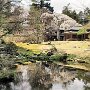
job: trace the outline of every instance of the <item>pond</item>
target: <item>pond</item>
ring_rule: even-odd
[[[47,64],[43,63],[45,64],[39,63],[31,63],[33,64],[25,65],[19,65],[17,69],[17,79],[16,77],[15,81],[7,83],[1,83],[0,86],[0,90],[90,90],[90,72],[83,71],[81,70],[77,70],[73,68],[68,68],[60,65],[52,64]]]

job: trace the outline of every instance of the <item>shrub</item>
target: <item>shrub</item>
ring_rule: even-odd
[[[57,54],[50,56],[50,60],[57,61],[61,61],[62,59],[62,55],[60,54]]]
[[[9,82],[15,79],[16,78],[16,74],[15,70],[0,70],[0,79],[1,83],[4,83]]]
[[[15,55],[17,51],[17,46],[13,43],[11,42],[7,44],[6,45],[4,49],[7,55],[8,54]]]
[[[4,40],[2,43],[3,49],[3,53],[1,49],[0,54],[0,80],[6,80],[6,81],[12,78],[13,78],[14,74],[13,69],[14,69],[14,65],[16,61],[17,57],[16,59],[17,50],[17,46],[16,45],[12,43],[7,43],[9,44],[4,43]]]
[[[75,59],[76,55],[72,54],[68,54],[67,60],[68,59]]]
[[[34,56],[31,57],[35,60],[37,60],[48,61],[49,60],[49,56],[47,54],[43,53],[39,54],[38,54]]]

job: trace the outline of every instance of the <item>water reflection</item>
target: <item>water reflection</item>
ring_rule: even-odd
[[[28,70],[28,66],[20,66],[20,70],[21,74],[19,78],[19,82],[16,84],[12,82],[11,84],[10,82],[10,85],[12,89],[13,90],[31,90],[31,86],[28,81],[29,79],[28,72],[27,68]]]
[[[88,72],[72,69],[61,66],[60,66],[53,64],[49,65],[49,67],[45,67],[44,65],[40,64],[34,64],[30,65],[26,65],[24,66],[20,65],[17,71],[18,71],[17,80],[15,82],[11,82],[6,84],[0,84],[0,90],[90,90],[90,72]]]

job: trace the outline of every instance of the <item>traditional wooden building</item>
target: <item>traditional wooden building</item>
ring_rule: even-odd
[[[78,23],[74,20],[68,16],[67,15],[54,13],[53,14],[45,13],[43,14],[42,14],[41,18],[43,22],[45,25],[46,35],[45,35],[48,41],[49,40],[57,40],[61,41],[66,40],[83,40],[88,39],[88,35],[90,34],[90,25],[87,25],[83,27],[82,25]],[[87,27],[89,28],[84,28]]]
[[[89,39],[90,29],[86,29],[83,27],[81,26],[83,25],[78,24],[78,26],[73,27],[67,30],[63,29],[65,30],[60,30],[61,34],[60,32],[60,40],[75,40],[73,41],[80,40],[78,41],[83,40]]]

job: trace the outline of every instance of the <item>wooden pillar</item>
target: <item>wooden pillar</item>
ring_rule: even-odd
[[[84,33],[84,41],[85,39],[86,33],[85,35]]]
[[[60,32],[58,28],[57,33],[57,39],[59,42],[60,38]]]
[[[66,41],[66,35],[64,33],[64,41]]]
[[[72,33],[70,33],[71,35],[71,40],[72,38]]]
[[[76,33],[76,38],[78,41],[78,35]]]
[[[82,35],[82,42],[83,40],[83,33]]]
[[[68,33],[65,33],[65,41],[67,41]]]

